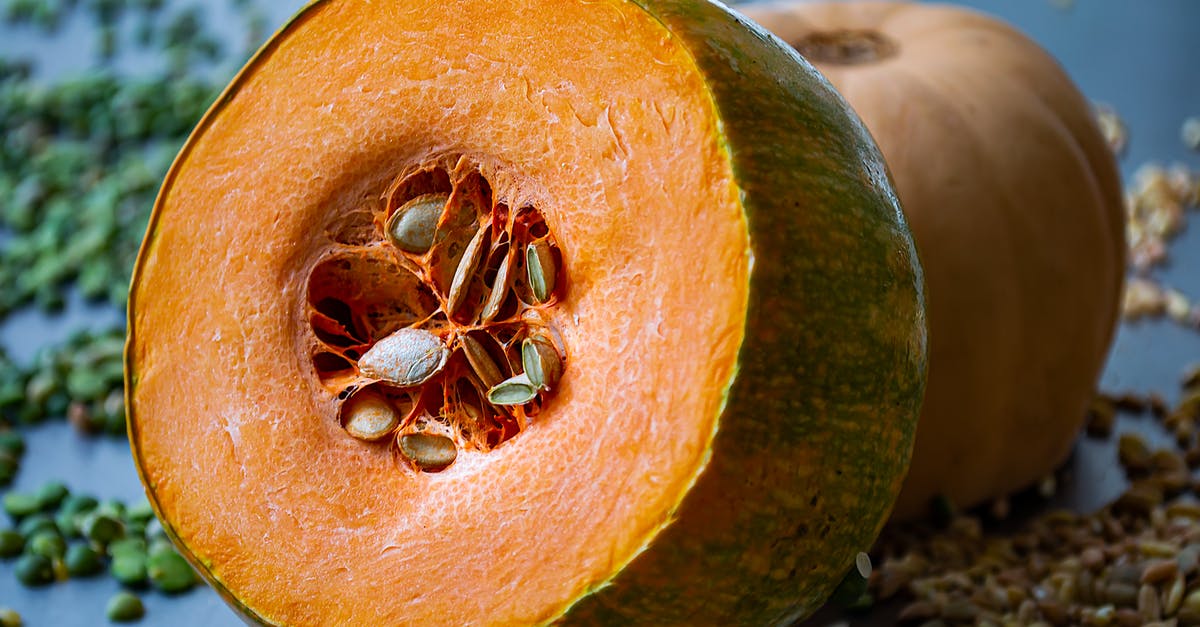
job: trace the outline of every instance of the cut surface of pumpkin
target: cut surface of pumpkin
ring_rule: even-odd
[[[185,146],[162,190],[136,272],[127,351],[131,437],[138,468],[167,531],[218,590],[248,619],[267,624],[500,624],[570,622],[779,620],[813,611],[886,517],[906,464],[923,379],[925,351],[919,268],[878,153],[844,104],[797,57],[715,5],[696,2],[358,2],[325,0],[304,9],[238,76]]]

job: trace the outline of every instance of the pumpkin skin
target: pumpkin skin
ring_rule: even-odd
[[[248,64],[202,121],[164,182],[134,276],[127,355],[128,414],[134,459],[164,528],[207,580],[249,621],[264,624],[763,624],[793,621],[817,608],[885,521],[905,472],[924,383],[926,345],[921,270],[881,157],[861,124],[822,78],[786,46],[727,10],[707,2],[362,2],[323,0],[307,7]],[[530,308],[558,332],[565,360],[553,398],[512,438],[486,451],[462,447],[452,465],[425,473],[398,462],[394,447],[352,439],[340,425],[340,381],[316,361],[311,292],[347,266],[359,282],[323,292],[351,299],[382,291],[401,301],[411,293],[387,285],[393,255],[380,234],[399,172],[448,172],[451,180],[488,180],[493,204],[536,205],[559,246],[563,275],[549,304]],[[530,54],[529,33],[536,33],[545,54]]]
[[[1053,471],[1065,459],[1081,426],[1115,331],[1125,260],[1124,220],[1118,169],[1093,119],[1090,105],[1051,56],[1013,28],[982,14],[955,7],[897,2],[793,3],[745,4],[744,13],[805,52],[864,120],[887,159],[927,275],[931,370],[910,471],[895,511],[897,519],[922,514],[933,497],[945,494],[956,506],[971,506],[1025,488]],[[874,44],[861,44],[864,33],[879,37]],[[882,57],[868,51],[878,43]]]

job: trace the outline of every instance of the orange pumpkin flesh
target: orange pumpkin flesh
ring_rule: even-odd
[[[840,100],[784,50],[707,3],[470,3],[448,14],[444,3],[329,2],[312,4],[251,62],[197,129],[164,185],[135,276],[128,348],[131,436],[138,468],[167,530],[223,595],[252,621],[273,624],[518,624],[564,618],[584,622],[771,620],[814,610],[883,522],[904,470],[925,365],[919,270],[876,152]],[[496,202],[537,208],[561,251],[562,274],[554,300],[530,310],[561,339],[565,371],[536,416],[488,451],[464,445],[446,468],[425,473],[398,461],[395,446],[350,438],[339,417],[346,381],[314,330],[313,289],[355,300],[381,293],[405,299],[381,242],[363,236],[388,218],[387,191],[406,173],[441,171],[456,185],[481,175]],[[775,150],[776,167],[744,147],[774,131],[727,104],[740,85],[698,42],[736,43],[762,63],[747,74],[785,76],[813,101],[812,139]],[[781,228],[799,208],[832,230]],[[794,335],[801,304],[822,327]],[[812,373],[813,389],[798,389],[792,365]],[[809,263],[807,295],[792,286]],[[825,341],[851,351],[845,358],[819,348]],[[806,174],[789,166],[802,157],[815,161]],[[856,255],[846,266],[825,251]],[[846,371],[865,383],[827,379]]]
[[[1090,105],[1051,57],[1011,27],[978,13],[954,7],[898,2],[784,2],[746,5],[738,8],[808,56],[862,117],[886,156],[921,256],[929,289],[930,375],[911,467],[895,513],[898,518],[924,513],[934,496],[945,495],[958,506],[970,506],[1025,488],[1053,471],[1066,457],[1082,423],[1115,330],[1125,254],[1123,208],[1116,164],[1092,118]]]

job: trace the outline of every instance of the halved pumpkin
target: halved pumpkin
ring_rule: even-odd
[[[880,154],[844,102],[794,52],[714,4],[696,2],[555,1],[378,3],[324,0],[307,7],[252,60],[200,124],[164,184],[136,270],[127,353],[130,429],[135,460],[164,526],[210,582],[249,620],[271,624],[747,623],[778,623],[803,616],[819,605],[886,518],[904,475],[923,388],[926,349],[920,270]]]

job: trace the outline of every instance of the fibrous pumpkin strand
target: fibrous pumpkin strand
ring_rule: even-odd
[[[493,197],[491,185],[476,168],[446,170],[427,166],[394,182],[383,196],[381,211],[389,215],[377,236],[382,248],[367,243],[341,250],[316,267],[309,281],[309,319],[317,345],[312,353],[317,373],[330,389],[337,388],[341,425],[350,437],[363,441],[394,441],[399,456],[420,472],[437,472],[451,465],[462,447],[487,451],[518,434],[539,411],[563,373],[563,351],[553,339],[543,311],[556,301],[562,258],[541,212],[528,204],[515,212]],[[368,338],[355,338],[360,322],[371,329]],[[428,304],[410,297],[414,289],[429,295]]]

